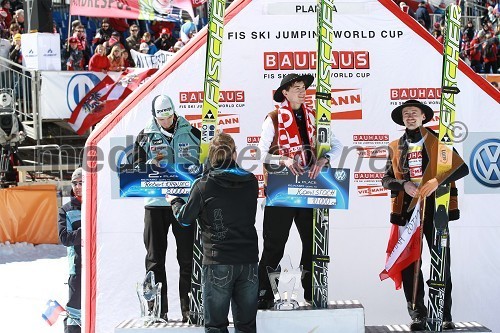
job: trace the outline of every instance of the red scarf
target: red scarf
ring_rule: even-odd
[[[299,133],[298,125],[297,125],[293,110],[291,108],[286,98],[280,105],[278,111],[278,136],[279,154],[293,158],[301,158],[303,166],[307,163],[304,150],[303,149],[303,141]],[[315,119],[315,111],[303,104],[301,105],[304,112],[304,116],[306,121],[306,127],[310,145],[313,150],[315,147],[315,136],[316,132]]]

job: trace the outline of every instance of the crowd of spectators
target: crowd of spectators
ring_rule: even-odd
[[[167,21],[151,21],[105,18],[98,20],[92,18],[92,22],[98,22],[99,27],[93,31],[79,20],[74,20],[69,28],[69,34],[61,40],[61,58],[63,70],[79,71],[83,70],[102,71],[122,71],[128,67],[135,67],[131,54],[131,50],[152,55],[161,50],[171,52],[176,52],[190,40],[197,31],[196,27],[192,22],[188,21],[183,24]],[[25,33],[23,2],[19,0],[0,0],[0,38],[8,40],[10,44],[9,57],[14,63],[22,64],[23,58],[21,48],[21,34]],[[54,20],[54,33],[63,31]],[[88,23],[91,19],[85,18]]]
[[[476,73],[493,74],[499,74],[500,62],[499,48],[500,28],[500,5],[498,0],[476,0],[475,3],[486,8],[483,12],[479,12],[480,22],[480,27],[475,27],[473,18],[467,18],[466,23],[461,30],[460,56]],[[430,5],[427,0],[421,0],[417,8],[414,12],[404,1],[399,2],[400,8],[411,16],[423,26],[440,42],[444,43],[445,21],[445,17],[444,12],[438,11],[433,12],[437,18],[433,24],[429,13]],[[435,14],[438,12],[442,14]]]
[[[128,67],[135,67],[131,54],[131,50],[151,55],[161,50],[171,52],[176,52],[192,38],[196,32],[196,26],[188,20],[176,31],[172,32],[176,25],[171,22],[154,22],[147,27],[137,20],[113,19],[104,18],[93,36],[87,37],[85,27],[79,20],[73,21],[71,27],[72,34],[62,46],[61,56],[63,63],[63,69],[70,70],[78,70],[87,69],[93,71],[122,71]],[[183,35],[183,30],[188,31],[186,39]],[[174,38],[174,33],[180,37]]]

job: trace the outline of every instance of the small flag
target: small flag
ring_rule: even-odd
[[[65,310],[57,301],[53,300],[49,300],[46,304],[47,308],[43,314],[42,313],[42,318],[51,326],[58,320],[60,313],[65,312]]]

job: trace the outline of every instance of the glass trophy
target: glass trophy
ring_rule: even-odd
[[[269,278],[274,297],[274,310],[293,310],[299,308],[299,304],[296,299],[297,297],[297,289],[302,276],[302,267],[293,268],[289,254],[285,254],[277,268],[275,269],[268,267],[267,268]]]
[[[166,323],[166,321],[161,318],[161,293],[162,283],[155,283],[154,272],[150,271],[146,275],[143,282],[137,284],[137,293],[140,303],[141,317],[140,319],[146,324],[156,322],[161,322]]]

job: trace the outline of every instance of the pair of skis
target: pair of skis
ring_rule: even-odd
[[[208,23],[205,65],[204,94],[202,109],[202,121],[201,136],[199,160],[201,164],[205,163],[208,155],[210,141],[216,134],[219,105],[220,78],[222,54],[223,31],[224,25],[225,1],[217,0],[210,0],[208,6],[209,10],[208,15]],[[193,249],[192,276],[191,283],[190,306],[190,315],[189,322],[198,326],[203,326],[204,322],[202,292],[202,280],[201,282],[202,269],[203,251],[201,239],[201,229],[197,221],[196,226]]]

